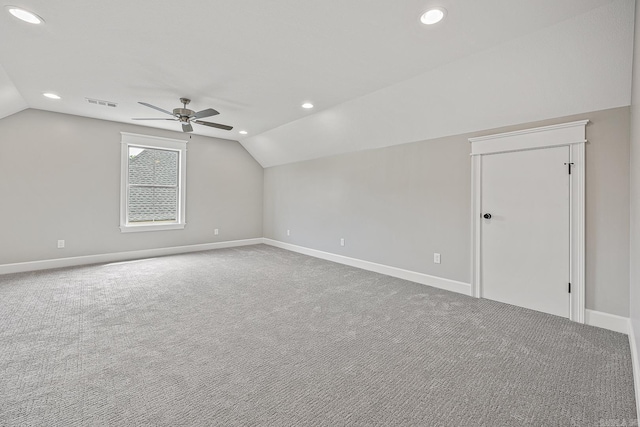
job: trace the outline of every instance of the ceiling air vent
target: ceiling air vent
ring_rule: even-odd
[[[87,102],[91,104],[104,106],[111,107],[117,107],[117,103],[112,102],[108,101],[94,99],[88,98],[84,98],[88,101]]]

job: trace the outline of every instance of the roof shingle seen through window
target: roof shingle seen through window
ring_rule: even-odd
[[[129,157],[128,174],[129,172],[128,215],[130,222],[154,221],[177,221],[177,201],[178,191],[177,187],[178,175],[178,152],[174,151],[154,149],[145,149],[136,155],[131,154]]]

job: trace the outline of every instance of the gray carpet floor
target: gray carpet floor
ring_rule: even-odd
[[[486,300],[476,299],[266,246],[255,246],[179,255],[112,265],[100,265],[0,276],[0,425],[62,426],[107,425],[333,426],[414,425],[424,426],[596,426],[637,425],[629,345],[626,335],[578,324],[556,317]]]

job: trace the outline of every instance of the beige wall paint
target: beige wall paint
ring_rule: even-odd
[[[586,174],[586,293],[587,308],[623,316],[629,316],[628,289],[629,269],[629,107],[615,110],[606,110],[596,114],[583,115],[592,121],[587,127]]]
[[[628,316],[629,268],[629,107],[623,107],[538,122],[373,150],[346,154],[265,169],[264,188],[264,229],[265,237],[307,247],[468,283],[470,279],[470,137],[589,118],[587,154],[587,308],[624,316]],[[442,253],[442,264],[433,264],[433,252]],[[347,239],[344,248],[339,245],[340,237]]]
[[[635,27],[632,96],[631,117],[630,160],[630,168],[631,172],[630,179],[630,265],[630,316],[636,343],[640,344],[640,5],[636,1],[635,20]]]
[[[5,226],[0,233],[0,264],[260,237],[264,237],[465,282],[469,282],[470,246],[469,232],[470,182],[469,137],[581,119],[589,119],[587,155],[587,308],[625,316],[629,315],[629,108],[625,107],[368,151],[364,151],[270,168],[263,170],[238,143],[194,135],[189,144],[187,186],[187,227],[183,230],[122,234],[119,229],[120,153],[120,131],[184,139],[185,134],[29,109],[0,120],[0,192],[2,199],[0,219]],[[433,252],[442,253],[442,264],[432,264]],[[56,240],[66,239],[66,249],[56,249]],[[636,206],[638,185],[632,185],[631,189]],[[346,247],[338,246],[341,237],[346,238]],[[222,230],[220,236],[213,236],[214,227]],[[636,143],[631,162],[638,157]],[[633,126],[639,126],[636,113]]]
[[[0,120],[0,224],[0,264],[215,242],[262,237],[262,215],[263,169],[238,142],[193,135],[188,144],[186,226],[184,230],[131,233],[121,233],[119,228],[121,131],[179,139],[189,139],[187,134],[30,109]],[[57,239],[66,240],[66,249],[56,249]],[[219,228],[220,234],[214,237],[213,228]]]

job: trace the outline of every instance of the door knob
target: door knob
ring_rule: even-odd
[[[489,213],[486,213],[482,216],[486,219],[489,219],[493,216]]]

